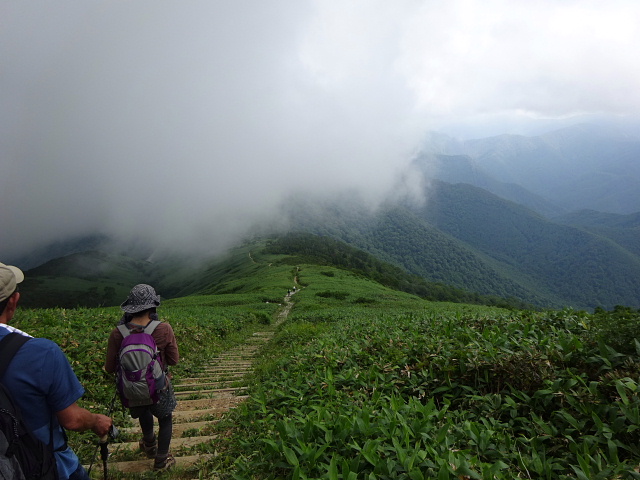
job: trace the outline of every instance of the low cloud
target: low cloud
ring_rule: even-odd
[[[443,3],[306,1],[176,2],[132,2],[11,2],[1,6],[0,54],[4,61],[0,79],[0,147],[3,169],[0,179],[0,253],[4,259],[54,240],[98,231],[126,239],[142,237],[179,248],[222,248],[236,241],[253,225],[278,215],[279,207],[291,194],[333,195],[345,189],[359,190],[374,203],[390,192],[428,130],[495,117],[559,117],[583,113],[634,115],[640,108],[640,68],[633,47],[640,39],[632,20],[640,11],[635,2],[556,2],[456,1]]]

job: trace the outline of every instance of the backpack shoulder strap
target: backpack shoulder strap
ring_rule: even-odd
[[[117,327],[120,332],[124,338],[130,335],[131,332],[130,331],[126,324],[119,324]]]
[[[15,332],[11,332],[4,337],[0,343],[0,379],[3,377],[10,363],[17,352],[31,337],[26,336]]]
[[[153,320],[155,321],[152,321],[145,327],[144,332],[150,335],[151,335],[156,328],[161,322],[162,321],[157,320]]]

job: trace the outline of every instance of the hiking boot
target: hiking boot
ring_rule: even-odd
[[[172,468],[176,463],[175,457],[170,453],[165,457],[156,457],[154,464],[153,469],[157,471],[162,470],[168,470]]]
[[[157,453],[157,441],[155,437],[154,436],[154,440],[152,444],[147,444],[142,438],[139,442],[139,446],[141,451],[144,452],[148,459],[149,458],[155,458],[155,457]]]

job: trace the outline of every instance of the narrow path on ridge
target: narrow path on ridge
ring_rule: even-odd
[[[242,343],[216,357],[195,376],[190,378],[174,378],[174,388],[179,402],[173,416],[173,430],[170,450],[176,460],[176,468],[188,468],[195,471],[192,475],[186,473],[178,478],[198,478],[197,465],[211,458],[212,454],[197,453],[197,446],[217,438],[212,427],[227,412],[248,398],[244,377],[251,372],[253,359],[259,350],[273,337],[276,327],[286,319],[294,305],[290,297],[299,290],[296,277],[294,281],[296,287],[285,296],[282,309],[278,313],[275,322],[261,331],[255,332]],[[127,478],[127,473],[136,474],[152,470],[153,459],[147,459],[139,449],[138,442],[141,437],[140,427],[134,427],[121,429],[122,436],[132,441],[109,444],[110,457],[107,467],[109,472],[121,471],[120,478]],[[99,458],[92,468],[91,477],[95,479],[103,479],[102,463]],[[137,424],[137,420],[132,420],[132,424]],[[157,436],[157,420],[155,426]]]

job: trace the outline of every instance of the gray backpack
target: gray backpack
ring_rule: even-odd
[[[122,403],[126,407],[131,407],[151,405],[158,402],[160,393],[164,390],[167,384],[167,380],[156,343],[152,336],[153,331],[161,322],[156,320],[150,322],[145,328],[129,328],[126,323],[117,327],[124,337],[118,354],[116,374],[116,384]]]

